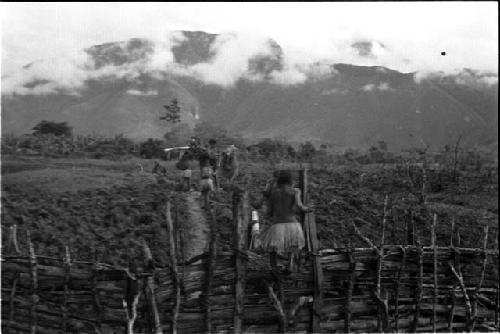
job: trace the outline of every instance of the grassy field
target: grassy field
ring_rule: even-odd
[[[189,210],[183,194],[176,191],[178,175],[173,162],[161,162],[167,169],[167,177],[160,179],[151,174],[154,161],[134,158],[118,161],[99,159],[52,159],[22,156],[2,156],[2,241],[6,242],[8,228],[16,223],[20,230],[19,237],[21,247],[25,247],[25,230],[30,229],[39,254],[61,256],[64,245],[69,245],[75,257],[84,258],[89,256],[91,247],[95,247],[102,261],[124,265],[140,251],[135,241],[143,239],[149,243],[159,261],[166,258],[166,247],[164,203],[170,197],[178,209],[180,222],[188,216]],[[387,243],[400,244],[404,242],[404,226],[411,213],[418,233],[424,244],[429,244],[432,213],[438,213],[438,243],[443,246],[449,244],[451,220],[454,216],[459,227],[463,246],[479,247],[483,224],[491,226],[489,242],[493,245],[498,224],[498,180],[496,176],[486,176],[482,174],[462,173],[459,186],[450,180],[448,172],[428,172],[426,204],[420,203],[405,171],[398,169],[396,165],[358,165],[354,166],[333,166],[326,168],[313,168],[309,173],[309,188],[310,202],[314,205],[321,246],[325,248],[342,246],[350,240],[360,247],[363,243],[352,234],[351,222],[354,221],[363,233],[377,243],[380,239],[384,198],[388,196],[389,202],[387,213]],[[272,166],[266,164],[242,163],[242,175],[236,182],[242,187],[244,178],[249,177],[251,203],[258,201],[265,184],[272,174]],[[231,238],[231,194],[223,191],[217,195],[218,206],[217,215],[219,232],[229,248]],[[415,175],[414,181],[418,184],[419,176]]]

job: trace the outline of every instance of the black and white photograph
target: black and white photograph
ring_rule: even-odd
[[[321,2],[1,2],[0,212],[1,230],[1,334],[92,334],[429,333],[500,333],[499,223],[498,216],[498,1],[395,1]]]

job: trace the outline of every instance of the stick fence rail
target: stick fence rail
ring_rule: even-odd
[[[434,237],[432,246],[410,245],[384,245],[383,240],[377,246],[354,226],[355,231],[370,247],[354,248],[349,245],[343,248],[319,250],[313,213],[303,218],[308,250],[303,253],[298,273],[284,273],[285,258],[278,258],[278,270],[271,270],[268,254],[247,249],[248,200],[247,193],[235,196],[233,204],[234,224],[233,251],[223,252],[217,247],[218,237],[212,232],[209,251],[185,262],[179,262],[170,213],[167,211],[167,230],[169,234],[170,265],[165,268],[155,268],[149,247],[143,243],[144,264],[135,269],[119,268],[95,261],[79,261],[70,258],[69,251],[59,259],[38,255],[28,236],[29,254],[20,254],[16,242],[10,255],[2,255],[2,332],[9,333],[164,333],[359,332],[498,331],[498,246],[489,250],[485,241],[482,248],[438,247]],[[209,219],[213,232],[216,219]]]

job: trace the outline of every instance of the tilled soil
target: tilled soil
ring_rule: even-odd
[[[134,259],[142,258],[142,252],[136,241],[145,240],[150,246],[159,265],[167,263],[168,245],[165,224],[165,202],[170,199],[178,215],[177,224],[184,224],[186,259],[206,249],[208,226],[196,191],[185,193],[175,191],[178,173],[168,166],[168,178],[156,178],[150,172],[153,161],[143,161],[144,172],[140,172],[136,162],[119,163],[78,161],[73,166],[70,161],[55,161],[49,163],[22,161],[20,169],[11,168],[2,174],[2,242],[6,244],[9,226],[18,225],[20,247],[26,252],[26,229],[30,230],[38,254],[61,257],[65,244],[70,246],[73,258],[88,259],[94,246],[100,261],[125,265]],[[326,248],[345,245],[350,239],[356,246],[367,246],[352,233],[351,222],[355,222],[361,231],[376,243],[380,240],[384,197],[389,196],[386,242],[400,244],[404,242],[404,222],[408,219],[408,209],[412,209],[412,215],[424,244],[429,244],[432,213],[438,213],[438,245],[449,244],[451,219],[454,215],[461,232],[462,246],[477,247],[481,244],[482,224],[490,223],[490,246],[494,242],[498,217],[498,184],[486,179],[471,179],[468,193],[451,188],[448,181],[433,174],[429,175],[428,205],[420,205],[405,176],[390,168],[368,167],[364,169],[351,167],[337,167],[325,169],[314,169],[309,172],[309,204],[313,204],[321,247]],[[242,164],[242,175],[236,181],[238,187],[249,190],[252,205],[260,201],[265,183],[272,176],[272,167],[261,164]],[[217,221],[215,226],[220,236],[218,246],[225,250],[231,247],[233,231],[231,204],[231,192],[222,191],[217,194],[215,204]],[[270,223],[261,211],[261,229]],[[248,186],[243,182],[248,178]]]

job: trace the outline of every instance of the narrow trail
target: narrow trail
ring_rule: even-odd
[[[183,227],[185,234],[184,252],[186,261],[187,260],[208,250],[209,232],[210,234],[209,226],[205,217],[204,211],[201,207],[200,196],[202,195],[197,191],[190,191],[184,196],[188,210],[188,218]]]

